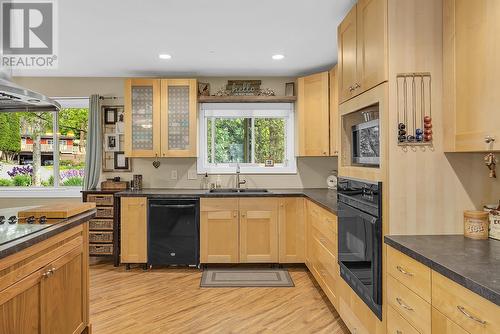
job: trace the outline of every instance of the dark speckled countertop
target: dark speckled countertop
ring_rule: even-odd
[[[385,243],[427,266],[490,301],[500,306],[500,241],[492,239],[484,240],[473,240],[460,235],[421,235],[419,236],[385,236]]]
[[[66,219],[62,220],[56,224],[50,225],[27,225],[21,224],[5,225],[3,230],[4,236],[1,240],[2,242],[0,246],[0,259],[16,253],[34,245],[60,233],[82,224],[95,217],[96,210],[93,209]],[[20,232],[28,232],[30,233],[22,237],[19,237]]]
[[[335,190],[331,190],[324,188],[300,188],[298,189],[269,189],[269,192],[263,193],[211,193],[207,190],[193,189],[154,189],[128,190],[116,193],[115,196],[122,197],[133,197],[142,196],[150,198],[184,198],[189,197],[193,198],[208,197],[291,197],[302,196],[307,198],[319,205],[337,215],[337,193]]]

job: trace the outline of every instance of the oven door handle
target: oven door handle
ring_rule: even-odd
[[[347,204],[340,202],[338,204],[338,211],[339,217],[340,219],[342,215],[342,211],[353,211],[355,214],[355,216],[358,216],[368,221],[372,224],[376,224],[379,220],[379,218],[371,215],[360,210]]]

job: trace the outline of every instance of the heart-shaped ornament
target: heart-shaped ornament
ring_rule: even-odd
[[[155,168],[159,168],[160,164],[160,161],[158,160],[154,160],[156,161],[152,161],[154,162],[152,163]]]

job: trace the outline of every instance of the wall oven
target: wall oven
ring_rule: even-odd
[[[382,184],[350,179],[340,178],[338,182],[338,254],[341,276],[347,283],[380,319],[382,319],[382,202]]]

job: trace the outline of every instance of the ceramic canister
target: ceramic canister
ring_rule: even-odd
[[[489,213],[484,211],[464,211],[464,236],[473,239],[488,239],[489,233],[488,227],[489,223]]]

